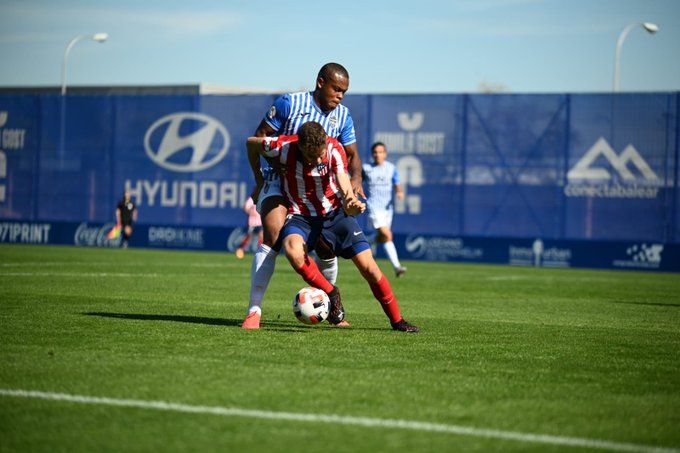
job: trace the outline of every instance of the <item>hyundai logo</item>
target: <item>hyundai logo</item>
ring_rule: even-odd
[[[227,154],[230,141],[229,133],[219,121],[212,117],[201,113],[189,112],[178,112],[163,117],[152,124],[146,132],[144,139],[145,150],[150,159],[160,166],[169,170],[180,172],[194,172],[204,170],[215,165]]]

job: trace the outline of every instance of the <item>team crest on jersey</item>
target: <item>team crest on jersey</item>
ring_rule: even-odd
[[[320,176],[323,176],[327,174],[328,172],[328,168],[327,164],[323,163],[317,165],[317,170]]]
[[[274,118],[276,114],[276,107],[274,106],[272,106],[269,111],[267,115],[267,116],[270,120]]]
[[[333,115],[329,117],[329,122],[332,127],[337,127],[338,118],[334,115]]]
[[[264,141],[262,143],[264,152],[269,152],[271,149],[271,144],[273,140],[271,137],[266,137]]]

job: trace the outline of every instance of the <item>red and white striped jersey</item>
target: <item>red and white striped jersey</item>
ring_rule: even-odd
[[[287,136],[283,135],[278,137],[267,137],[263,143],[263,154],[271,158],[277,158],[285,170],[285,176],[281,178],[282,186],[282,191],[289,203],[289,213],[315,217],[322,216],[342,207],[342,194],[335,174],[347,173],[347,159],[343,146],[335,139],[328,136],[326,151],[323,155],[321,163],[306,163],[297,145],[298,135]]]

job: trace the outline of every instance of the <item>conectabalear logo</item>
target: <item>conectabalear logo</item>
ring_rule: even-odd
[[[194,172],[204,170],[215,165],[227,154],[230,142],[230,136],[224,125],[214,118],[205,114],[193,112],[178,112],[163,117],[152,124],[146,132],[144,139],[144,145],[147,155],[158,165],[169,170],[180,172]]]
[[[628,144],[620,154],[616,153],[605,139],[600,137],[567,173],[568,183],[565,187],[565,195],[572,197],[627,198],[656,198],[659,188],[664,183],[632,144]]]

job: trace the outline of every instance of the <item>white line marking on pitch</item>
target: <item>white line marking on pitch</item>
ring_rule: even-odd
[[[150,401],[76,395],[37,391],[0,389],[0,395],[15,397],[62,401],[84,404],[130,407],[166,411],[277,420],[321,422],[366,427],[374,427],[455,434],[487,438],[525,442],[630,452],[679,453],[677,449],[591,439],[537,434],[467,427],[463,426],[405,420],[303,413],[279,412],[215,406],[198,406],[160,401]]]
[[[115,262],[77,262],[69,261],[63,262],[56,261],[52,262],[18,262],[0,263],[0,267],[15,267],[38,266],[48,267],[57,266],[112,266],[118,264]],[[167,266],[195,267],[202,268],[242,267],[242,263],[204,263],[198,262],[196,263],[157,263],[158,265]],[[124,266],[143,266],[147,267],[155,264],[150,264],[145,262],[141,263],[130,263],[126,262]]]
[[[36,277],[43,277],[47,276],[52,277],[149,277],[154,278],[159,276],[159,274],[153,273],[111,273],[103,272],[99,273],[63,272],[0,272],[0,277],[9,276],[15,277],[19,276]],[[164,277],[168,277],[170,274],[163,274]]]

